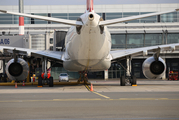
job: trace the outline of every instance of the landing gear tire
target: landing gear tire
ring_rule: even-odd
[[[125,76],[122,76],[120,79],[120,84],[121,86],[125,86]]]
[[[49,87],[53,87],[53,77],[50,77],[49,80]]]
[[[137,77],[133,76],[132,77],[131,85],[136,85],[137,83],[136,82],[136,78]]]
[[[42,81],[42,77],[40,76],[38,80],[38,86],[43,86]]]

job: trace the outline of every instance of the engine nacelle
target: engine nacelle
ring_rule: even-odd
[[[9,79],[14,80],[25,80],[27,78],[29,71],[29,67],[26,61],[20,58],[18,58],[16,63],[15,61],[14,63],[14,59],[12,59],[7,63],[6,68],[6,73]]]
[[[153,79],[164,77],[163,76],[166,70],[166,66],[165,61],[161,58],[159,56],[158,61],[155,61],[154,57],[150,57],[148,58],[144,61],[142,67],[143,71],[143,75],[144,74],[146,78]]]

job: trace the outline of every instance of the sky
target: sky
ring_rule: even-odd
[[[109,4],[152,4],[169,3],[179,3],[179,0],[94,0],[94,4],[96,5]],[[86,5],[86,0],[24,0],[24,5]],[[0,5],[18,5],[18,1],[20,0],[0,0]]]

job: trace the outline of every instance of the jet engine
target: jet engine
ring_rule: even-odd
[[[146,59],[143,63],[142,67],[143,71],[143,75],[144,74],[146,78],[152,79],[161,78],[164,74],[166,70],[166,66],[165,61],[161,58],[159,56],[158,60],[154,60],[156,59],[154,57],[150,57]]]
[[[6,68],[6,73],[9,79],[14,80],[24,80],[26,79],[29,72],[29,67],[26,61],[20,58],[17,58],[17,59],[15,62],[14,59],[12,59],[7,63]]]

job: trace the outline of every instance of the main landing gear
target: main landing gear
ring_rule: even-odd
[[[123,66],[123,68],[126,72],[126,76],[121,76],[120,81],[120,85],[122,86],[129,85],[134,86],[135,85],[136,86],[137,85],[136,78],[133,74],[132,76],[131,69],[131,61],[132,59],[129,55],[126,59],[126,64],[127,68],[126,68],[122,65],[120,61],[117,61],[118,65],[119,63],[122,68]]]
[[[79,74],[80,76],[78,80],[78,83],[83,82],[85,83],[83,84],[88,84],[88,82],[87,71],[83,71],[81,72],[80,70]]]
[[[136,85],[136,77],[134,76],[122,76],[120,79],[120,85],[123,86],[130,84],[132,85],[130,86]]]

